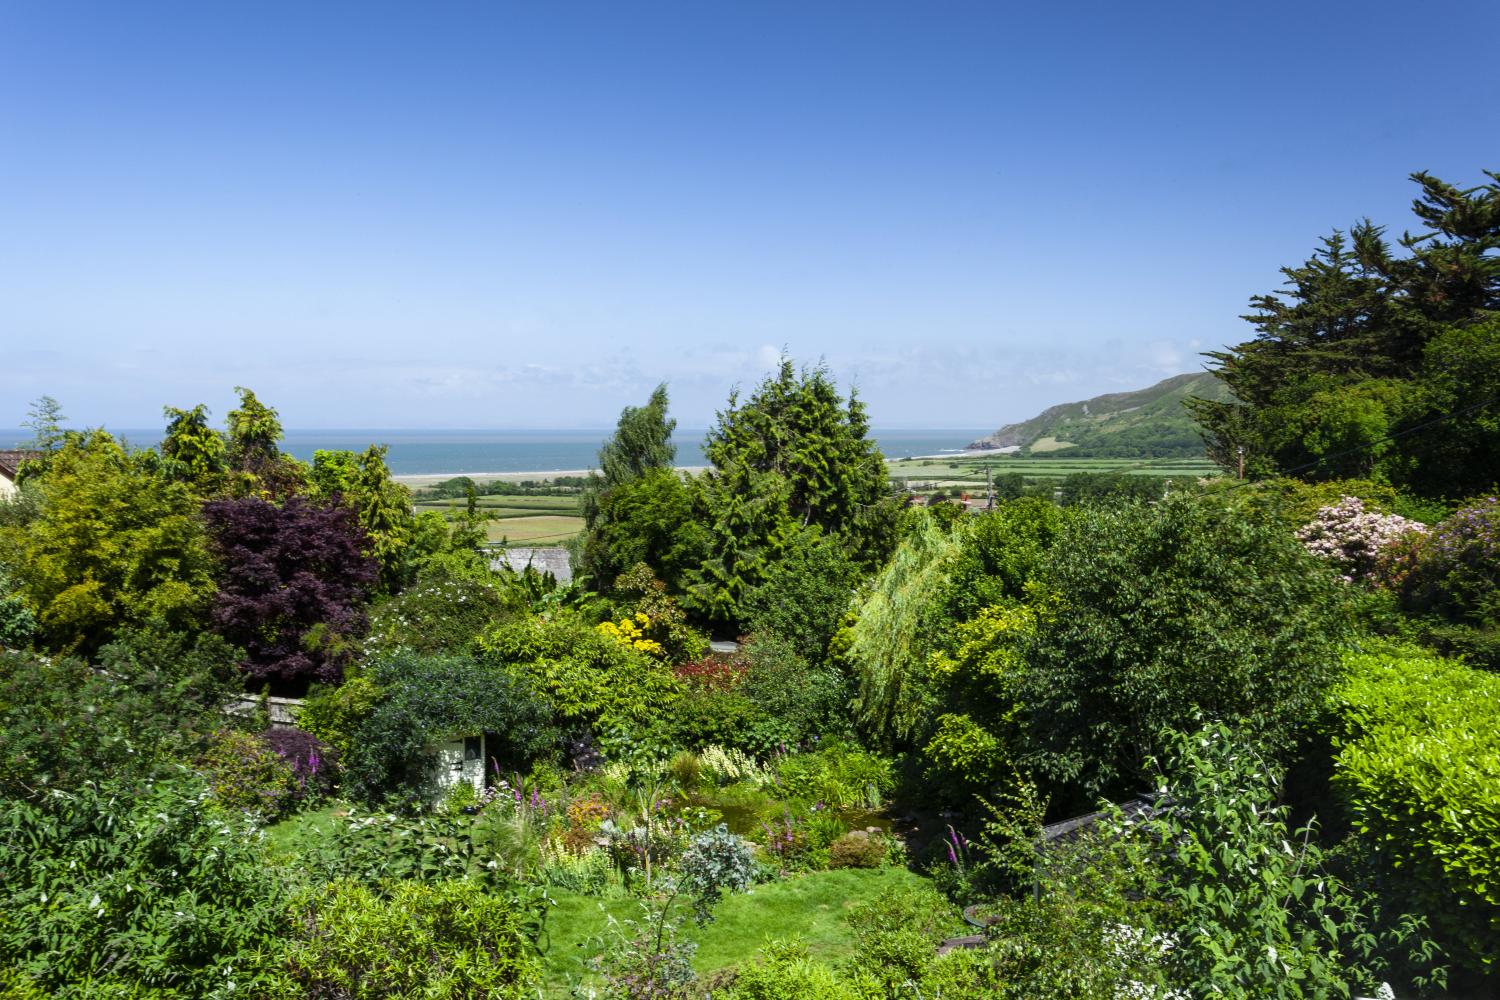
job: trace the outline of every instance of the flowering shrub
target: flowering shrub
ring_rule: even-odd
[[[588,795],[576,798],[568,804],[566,812],[570,827],[588,831],[596,831],[600,825],[610,814],[609,804],[597,793],[591,793]]]
[[[747,674],[747,666],[741,658],[712,655],[675,666],[673,673],[691,689],[720,693],[732,692],[743,683]]]
[[[267,731],[262,738],[268,747],[276,753],[290,768],[296,791],[292,797],[297,801],[315,799],[332,793],[337,769],[337,753],[309,733],[293,728],[276,728]]]
[[[614,585],[615,596],[626,601],[624,611],[634,615],[644,614],[649,620],[648,637],[661,645],[667,662],[677,663],[700,658],[708,649],[707,638],[688,625],[685,612],[667,590],[666,584],[655,577],[650,565],[638,563],[616,579]]]
[[[810,866],[810,856],[815,850],[805,822],[788,809],[780,816],[763,820],[758,829],[752,831],[752,838],[763,847],[770,860],[783,872],[792,869],[804,869]]]
[[[1311,522],[1296,532],[1296,536],[1310,552],[1333,563],[1347,583],[1379,576],[1388,549],[1410,536],[1425,534],[1428,529],[1421,523],[1396,515],[1386,515],[1366,510],[1362,501],[1354,497],[1345,496],[1336,504],[1319,509]]]
[[[1408,610],[1432,615],[1423,640],[1445,652],[1464,655],[1473,664],[1500,668],[1500,498],[1489,496],[1470,504],[1438,524],[1429,535],[1403,553],[1397,567],[1403,600]]]
[[[638,612],[634,615],[621,618],[618,622],[606,621],[597,626],[600,632],[638,651],[658,659],[666,659],[666,651],[662,644],[649,637],[652,623],[649,616],[642,612]]]
[[[698,756],[701,771],[719,784],[725,785],[743,781],[758,785],[767,783],[770,779],[766,771],[740,750],[709,744]]]

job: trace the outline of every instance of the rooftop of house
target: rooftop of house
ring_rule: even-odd
[[[0,450],[0,475],[12,481],[16,479],[20,465],[25,461],[38,456],[38,452],[30,450]]]

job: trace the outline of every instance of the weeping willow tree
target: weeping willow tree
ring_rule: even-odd
[[[887,743],[910,740],[917,734],[934,701],[927,665],[942,617],[932,613],[938,606],[959,557],[965,524],[946,527],[930,516],[901,542],[888,564],[877,577],[867,597],[857,606],[855,622],[846,630],[843,658],[853,668],[859,688],[853,707],[861,725]]]

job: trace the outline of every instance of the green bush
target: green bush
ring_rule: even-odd
[[[1384,877],[1417,912],[1425,914],[1453,950],[1472,967],[1493,968],[1500,959],[1500,755],[1500,676],[1413,650],[1351,655],[1349,677],[1335,695],[1333,787],[1351,822],[1356,843],[1373,858]]]
[[[777,773],[782,787],[788,796],[839,808],[876,808],[895,787],[894,767],[890,759],[848,744],[832,744],[820,750],[786,757],[777,766]]]
[[[830,641],[848,608],[859,578],[859,568],[845,550],[843,539],[825,535],[816,528],[798,531],[779,558],[770,567],[763,582],[746,593],[740,605],[745,627],[755,636],[778,638],[808,663],[822,663]]]
[[[795,940],[775,940],[767,943],[759,961],[738,970],[724,996],[729,1000],[862,1000],[862,994],[829,967],[810,960],[806,946]]]
[[[514,589],[502,588],[498,582],[462,577],[441,577],[421,581],[399,595],[384,602],[371,615],[369,633],[365,641],[366,651],[375,653],[388,652],[399,648],[428,653],[465,653],[482,632],[518,614],[525,604]]]
[[[1214,723],[1195,732],[1167,735],[1160,792],[1166,805],[1162,813],[1146,822],[1132,847],[1150,854],[1160,876],[1154,895],[1165,905],[1165,918],[1142,926],[1142,937],[1171,943],[1160,960],[1172,984],[1186,989],[1189,996],[1257,997],[1306,995],[1302,984],[1317,984],[1318,995],[1350,995],[1351,989],[1372,993],[1384,966],[1368,898],[1331,875],[1313,827],[1294,831],[1289,822],[1289,808],[1277,804],[1281,783],[1242,732]],[[1400,929],[1409,940],[1415,926]]]
[[[928,887],[907,886],[888,890],[874,899],[854,907],[849,911],[848,920],[856,939],[856,950],[850,964],[854,972],[875,975],[887,991],[895,991],[908,981],[919,981],[936,957],[936,944],[947,936],[960,933],[961,924],[956,911],[940,894]]]
[[[1474,502],[1442,521],[1427,536],[1414,540],[1397,568],[1405,608],[1430,618],[1424,624],[1424,639],[1444,652],[1467,657],[1468,661],[1494,669],[1500,666],[1500,572],[1500,498],[1487,497]]]
[[[532,759],[551,750],[558,742],[548,708],[524,677],[502,667],[479,663],[469,658],[399,652],[369,665],[372,679],[381,692],[380,699],[360,727],[345,762],[347,791],[370,803],[392,794],[425,799],[432,792],[432,744],[443,740],[489,733],[499,736],[500,744],[492,748],[492,757],[504,770],[523,769]]]
[[[577,614],[557,610],[549,617],[529,616],[487,632],[478,640],[489,662],[504,665],[529,681],[529,686],[549,702],[556,718],[564,724],[590,727],[597,736],[613,731],[640,732],[648,730],[670,715],[681,694],[681,685],[666,666],[601,631]]]
[[[226,730],[219,735],[202,760],[202,767],[216,801],[227,809],[250,812],[261,820],[273,820],[283,815],[295,801],[298,791],[293,768],[259,736],[242,731]]]
[[[369,675],[361,673],[348,677],[338,686],[313,686],[297,714],[296,721],[298,727],[334,749],[342,760],[348,760],[357,738],[359,729],[381,700],[382,690]]]
[[[754,752],[765,754],[780,749],[807,745],[810,741],[853,735],[847,708],[853,691],[841,672],[830,666],[816,666],[797,652],[794,644],[775,635],[753,637],[739,652],[747,670],[741,691],[757,706],[758,713],[742,744]]]
[[[829,869],[852,868],[878,868],[885,862],[888,852],[884,839],[871,835],[865,831],[851,831],[835,839],[828,847],[829,860],[828,865]]]
[[[1024,626],[997,632],[998,659],[977,648],[955,677],[962,703],[1018,707],[1019,761],[1051,779],[1091,793],[1132,789],[1165,729],[1192,729],[1197,714],[1245,726],[1272,757],[1283,758],[1318,715],[1341,670],[1337,644],[1348,628],[1343,584],[1274,519],[1263,513],[1229,510],[1218,501],[1175,494],[1156,504],[1082,508],[1050,551],[1040,579],[1044,588],[1028,604],[1035,618]]]
[[[233,651],[216,636],[194,638],[149,628],[127,634],[98,653],[98,669],[78,659],[0,651],[0,794],[28,798],[49,789],[72,790],[105,774],[117,779],[145,777],[176,759],[195,759],[208,745],[214,732],[225,723],[220,710],[235,677]]]
[[[0,802],[0,967],[15,970],[52,996],[83,999],[103,995],[206,996],[235,984],[252,996],[269,979],[263,961],[287,925],[279,880],[261,856],[254,833],[242,824],[228,822],[211,805],[206,788],[181,771],[176,777],[142,784],[84,785],[74,792],[55,791],[35,804],[13,799]]]
[[[492,893],[479,883],[459,879],[432,883],[400,882],[385,899],[357,883],[337,881],[302,893],[292,904],[298,932],[286,952],[287,976],[297,987],[286,996],[381,1000],[421,996],[427,1000],[458,1000],[471,997],[533,997],[541,972],[535,949],[536,920],[514,898]]]

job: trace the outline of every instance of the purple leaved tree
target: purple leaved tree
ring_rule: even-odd
[[[217,592],[211,617],[217,632],[246,651],[243,669],[254,681],[268,681],[281,691],[299,692],[312,682],[337,682],[366,623],[365,605],[378,574],[377,562],[361,553],[363,538],[348,511],[342,507],[316,505],[295,497],[280,506],[252,497],[211,502],[203,507],[217,557]]]

